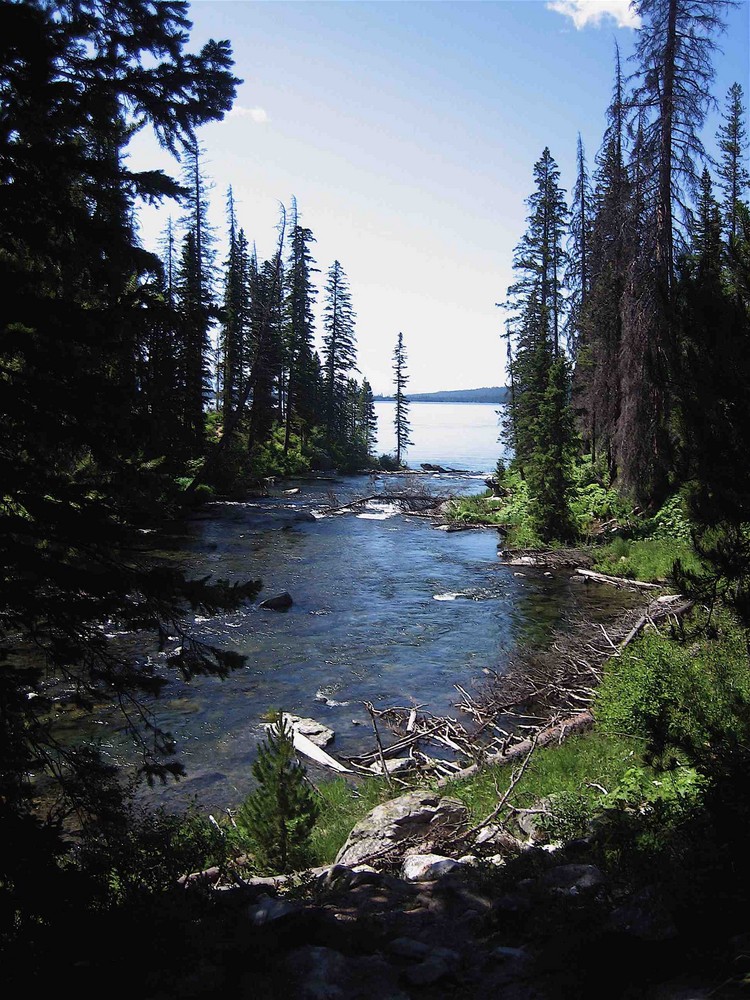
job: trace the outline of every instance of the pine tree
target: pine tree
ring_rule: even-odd
[[[324,330],[322,358],[325,384],[326,420],[328,435],[333,440],[342,435],[342,408],[345,384],[349,373],[356,369],[355,313],[352,306],[351,295],[347,277],[338,259],[329,268],[326,287],[326,303],[324,309]]]
[[[589,260],[589,290],[580,312],[580,333],[573,380],[573,404],[584,450],[596,458],[601,454],[606,457],[610,480],[617,477],[616,434],[621,408],[620,346],[622,341],[622,299],[633,256],[631,219],[629,215],[630,185],[625,161],[626,113],[624,88],[619,49],[616,48],[615,80],[612,98],[607,113],[607,126],[601,148],[597,154]]]
[[[730,87],[726,100],[726,108],[723,114],[723,124],[718,131],[717,138],[721,156],[718,171],[723,198],[722,208],[727,241],[731,245],[737,236],[738,228],[738,205],[743,199],[746,190],[750,184],[750,176],[747,165],[748,140],[745,124],[746,111],[743,101],[744,96],[741,84],[735,83]]]
[[[250,264],[247,241],[242,229],[238,229],[231,186],[227,194],[228,250],[224,279],[224,296],[220,335],[221,406],[224,426],[226,427],[239,406],[248,374],[250,358]]]
[[[562,191],[558,186],[559,170],[546,147],[534,167],[535,191],[526,201],[530,209],[526,232],[514,252],[514,267],[519,279],[508,290],[508,305],[515,313],[508,323],[509,345],[512,336],[516,341],[515,354],[510,354],[512,397],[506,431],[510,433],[516,464],[525,476],[534,495],[534,514],[537,530],[544,540],[567,537],[570,533],[567,509],[573,430],[570,406],[570,375],[560,343],[563,298],[562,275],[567,259],[562,247],[568,214]]]
[[[377,442],[377,420],[372,389],[369,381],[365,378],[362,383],[359,399],[358,410],[358,426],[368,458],[374,456]]]
[[[582,333],[582,315],[586,307],[591,287],[593,266],[591,249],[594,212],[594,200],[581,137],[579,132],[577,144],[577,173],[571,209],[567,249],[568,255],[565,282],[568,292],[566,328],[568,347],[575,358]]]
[[[300,224],[296,199],[292,199],[292,221],[289,232],[289,252],[285,280],[286,357],[287,362],[284,452],[288,450],[293,427],[303,436],[314,423],[318,414],[318,397],[320,385],[320,362],[314,347],[314,332],[315,324],[313,308],[317,293],[311,277],[317,270],[309,246],[316,241],[311,231]]]
[[[142,461],[141,423],[155,400],[143,379],[145,366],[172,337],[170,291],[160,282],[158,261],[138,245],[131,219],[139,201],[177,194],[180,186],[164,172],[127,170],[126,143],[139,129],[150,127],[173,152],[194,141],[197,126],[220,118],[231,105],[236,86],[228,42],[208,42],[198,54],[187,52],[187,4],[80,0],[56,3],[0,3],[0,92],[2,96],[0,215],[0,368],[4,388],[0,398],[0,659],[4,663],[0,683],[0,810],[4,832],[15,832],[2,863],[0,883],[11,886],[5,859],[12,857],[17,870],[50,870],[54,850],[64,851],[59,820],[71,807],[84,825],[117,782],[93,748],[74,748],[49,738],[49,677],[65,675],[82,712],[93,704],[138,705],[143,694],[157,695],[164,683],[147,664],[117,649],[93,623],[116,617],[125,628],[159,630],[167,620],[183,635],[180,614],[186,600],[196,606],[236,606],[258,588],[190,583],[175,569],[144,567],[134,555],[145,502],[165,486]],[[142,773],[165,776],[178,770],[171,743],[152,721],[148,740],[141,737]],[[210,651],[186,637],[175,668],[225,671],[241,659],[223,650]],[[33,801],[32,776],[48,778],[59,794],[59,811],[47,819]],[[16,911],[2,933],[22,933],[27,914]],[[35,848],[47,856],[30,857]]]
[[[636,135],[631,166],[631,226],[639,240],[622,299],[621,373],[623,404],[617,431],[617,447],[620,481],[641,502],[663,497],[669,489],[674,460],[674,446],[671,385],[677,361],[679,333],[676,320],[676,260],[685,245],[690,223],[690,197],[698,187],[698,164],[705,157],[700,131],[712,101],[710,89],[714,74],[712,60],[728,3],[724,0],[640,0],[634,5],[643,20],[636,49],[637,83],[633,96]]]
[[[252,772],[258,783],[257,788],[245,799],[236,816],[237,826],[250,842],[256,863],[263,872],[284,873],[301,869],[309,860],[309,838],[319,811],[312,792],[306,781],[306,770],[298,761],[294,750],[292,729],[282,712],[276,722],[268,727],[266,740],[259,746],[257,759],[252,766]]]
[[[406,364],[407,359],[403,336],[403,332],[399,332],[393,358],[394,385],[395,391],[395,402],[394,425],[396,433],[396,464],[401,467],[403,457],[408,447],[413,444],[409,437],[411,429],[408,417],[409,407],[409,401],[405,394],[405,390],[408,379]]]

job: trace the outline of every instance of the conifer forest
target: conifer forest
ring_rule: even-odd
[[[114,941],[129,942],[117,961],[153,964],[188,953],[218,908],[207,896],[173,889],[190,871],[225,864],[233,833],[195,810],[179,816],[142,807],[136,789],[185,773],[170,736],[143,706],[167,684],[163,671],[114,642],[101,623],[180,642],[167,664],[179,677],[226,676],[246,665],[243,655],[191,633],[185,614],[229,612],[255,600],[262,585],[248,564],[246,579],[194,578],[151,552],[150,534],[217,497],[237,501],[289,477],[329,473],[399,475],[412,442],[406,366],[409,331],[393,316],[396,454],[378,456],[374,392],[357,359],[357,310],[344,259],[316,260],[316,239],[294,197],[280,206],[272,256],[262,260],[232,190],[213,192],[200,128],[228,115],[241,82],[229,39],[191,48],[189,4],[178,0],[0,0],[0,835],[0,968],[12,989],[52,984],[55,965],[72,988],[83,950],[98,951],[98,968],[116,970]],[[604,681],[601,714],[640,735],[638,768],[698,775],[664,822],[676,835],[653,863],[694,868],[707,896],[746,907],[750,789],[750,177],[746,80],[716,94],[713,80],[730,0],[633,0],[641,20],[634,57],[626,61],[614,45],[605,130],[595,151],[577,139],[576,172],[567,188],[549,147],[529,167],[525,230],[516,236],[511,287],[488,289],[507,363],[486,384],[508,383],[497,443],[509,454],[488,483],[495,524],[524,550],[603,548],[591,524],[612,526],[610,572],[633,555],[660,510],[679,508],[680,536],[662,579],[691,602],[696,618],[671,622],[672,639],[686,651],[679,679],[670,653],[648,646],[638,682]],[[269,784],[237,813],[257,848],[255,874],[305,867],[314,830],[328,814],[319,789],[304,781],[281,720],[253,772]],[[52,699],[62,681],[71,711],[83,717],[104,705],[114,708],[137,744],[138,764],[126,774],[92,744],[61,739],[53,724]],[[132,169],[127,147],[140,131],[150,132],[173,158],[174,170]],[[635,831],[635,806],[617,835],[631,839],[607,857],[623,871],[659,835]],[[139,211],[157,204],[164,218],[160,247],[147,250],[140,236]],[[209,199],[224,204],[224,232],[210,223]],[[712,866],[700,869],[698,842],[712,845]],[[164,985],[134,995],[168,997]],[[685,677],[706,662],[692,689]]]

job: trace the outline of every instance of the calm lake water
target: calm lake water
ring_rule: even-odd
[[[263,716],[271,707],[317,719],[336,730],[332,753],[347,754],[372,748],[372,734],[364,700],[378,707],[421,706],[434,713],[456,715],[456,682],[467,688],[481,684],[488,670],[503,670],[512,651],[545,642],[551,631],[583,613],[594,616],[612,603],[611,589],[575,582],[567,572],[554,577],[502,565],[497,558],[499,534],[488,529],[449,533],[436,529],[430,520],[406,516],[387,500],[387,493],[424,488],[443,497],[483,491],[485,477],[437,474],[345,477],[280,483],[269,496],[240,503],[215,503],[160,538],[161,556],[180,563],[189,574],[238,580],[260,578],[264,586],[258,600],[288,590],[295,603],[283,614],[248,605],[233,614],[193,618],[193,632],[199,637],[246,655],[247,664],[224,681],[201,677],[189,685],[172,676],[162,698],[153,706],[162,724],[174,734],[188,778],[148,792],[153,802],[179,808],[195,798],[202,808],[220,809],[237,804],[252,789],[251,765],[263,734]],[[415,444],[408,460],[458,468],[492,469],[497,459],[494,407],[482,404],[412,404],[411,412]],[[127,756],[128,740],[117,720],[98,719],[98,732],[106,752],[120,761]],[[117,638],[139,656],[155,658],[166,669],[166,661],[146,636],[126,635]],[[329,514],[326,509],[370,494],[382,494],[361,510]]]
[[[506,451],[498,441],[499,431],[498,414],[502,404],[412,402],[409,406],[408,418],[411,426],[411,438],[414,443],[407,449],[406,462],[410,468],[419,468],[423,462],[447,467],[488,473],[494,471],[498,460]],[[377,454],[394,453],[396,444],[394,427],[395,405],[392,401],[376,401],[375,408],[378,424]]]

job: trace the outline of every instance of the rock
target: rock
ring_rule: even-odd
[[[462,863],[453,859],[438,854],[417,854],[406,857],[403,862],[401,874],[403,878],[409,881],[432,881],[440,877],[453,869],[462,867]]]
[[[314,514],[308,511],[302,511],[297,513],[293,517],[293,521],[297,523],[306,523],[315,522],[317,519]]]
[[[376,807],[354,827],[336,859],[337,864],[355,865],[397,849],[404,841],[416,838],[424,840],[428,845],[434,840],[438,841],[445,827],[455,830],[465,825],[468,815],[466,807],[459,800],[441,796],[425,790],[411,792]]]
[[[404,974],[404,978],[411,984],[417,986],[429,985],[455,972],[460,964],[460,955],[451,949],[443,948],[435,948],[422,962],[407,969]]]
[[[430,950],[429,946],[415,939],[404,937],[393,939],[387,946],[387,950],[393,954],[400,957],[417,960],[423,960],[428,954]]]
[[[311,718],[304,718],[292,714],[284,713],[283,717],[285,722],[295,731],[305,736],[319,748],[323,749],[335,739],[335,731]],[[276,723],[267,723],[266,728],[272,727]]]
[[[624,902],[611,913],[608,921],[610,930],[631,935],[642,940],[657,942],[670,940],[677,937],[678,932],[671,914],[660,897],[658,890],[653,886],[648,886]]]
[[[280,899],[269,897],[265,897],[248,909],[248,916],[251,924],[256,927],[267,927],[284,921],[292,915],[297,914],[300,910],[299,904]]]
[[[331,948],[307,945],[294,950],[287,955],[285,963],[297,983],[297,988],[289,991],[296,1000],[368,1000],[373,996],[387,1000],[409,1000],[397,985],[397,971],[380,956],[348,957]]]
[[[281,594],[268,598],[258,604],[259,608],[277,611],[285,611],[294,604],[291,595],[287,592],[282,592]]]
[[[411,769],[415,766],[412,758],[393,758],[385,760],[385,767],[388,774],[392,774]],[[369,770],[376,774],[383,774],[383,766],[380,759],[370,766]]]
[[[586,892],[591,892],[601,887],[606,881],[605,877],[599,869],[592,865],[582,864],[568,864],[556,866],[543,874],[539,880],[539,885],[570,895],[576,895]]]

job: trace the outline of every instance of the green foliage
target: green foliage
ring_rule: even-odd
[[[379,456],[378,460],[378,466],[382,471],[391,472],[396,472],[403,468],[395,456],[390,454],[384,453]]]
[[[504,502],[488,492],[480,496],[462,498],[451,501],[447,511],[447,516],[449,520],[467,524],[481,524],[501,526],[505,524],[501,511]]]
[[[287,449],[284,445],[284,428],[276,426],[267,440],[255,446],[249,458],[249,464],[253,478],[257,480],[275,476],[290,477],[308,472],[312,469],[310,457],[304,453],[301,438],[297,435],[291,433]]]
[[[649,540],[633,541],[619,537],[611,543],[595,552],[594,568],[600,572],[648,582],[666,582],[672,579],[675,563],[679,560],[684,566],[699,570],[700,564],[690,544],[668,540]]]
[[[136,897],[173,891],[180,877],[225,862],[227,854],[227,842],[223,833],[199,812],[195,804],[181,814],[173,814],[161,809],[154,810],[136,807],[132,801],[125,801],[120,811],[86,827],[75,855],[76,862],[88,876],[99,883],[102,901],[110,905],[131,901]]]
[[[595,709],[597,718],[606,730],[629,733],[648,740],[648,756],[661,766],[668,767],[680,761],[687,761],[708,779],[718,779],[750,757],[750,678],[747,634],[726,611],[714,616],[710,637],[701,631],[701,618],[693,618],[684,637],[650,633],[642,637],[635,648],[612,660],[597,693]]]
[[[618,784],[629,767],[639,760],[639,743],[620,737],[595,733],[573,737],[557,747],[548,747],[536,751],[514,791],[512,805],[521,808],[532,808],[545,798],[560,796],[560,813],[573,815],[575,809],[582,815],[590,815],[602,800],[601,787],[609,790]],[[468,779],[450,785],[450,793],[458,796],[470,810],[472,821],[479,821],[492,810],[499,796],[508,788],[512,770],[506,766],[490,766]]]
[[[257,788],[244,800],[237,813],[235,821],[239,840],[247,844],[252,852],[256,866],[262,871],[272,873],[293,871],[304,867],[310,860],[310,837],[319,809],[313,792],[306,782],[306,770],[298,761],[294,750],[292,730],[280,712],[276,723],[267,730],[268,735],[259,748],[258,756],[252,767],[252,772],[258,783]]]
[[[318,814],[311,836],[311,863],[323,865],[332,863],[355,824],[374,808],[391,797],[392,793],[388,783],[381,779],[367,779],[352,787],[344,778],[339,777],[321,784],[317,789]]]

